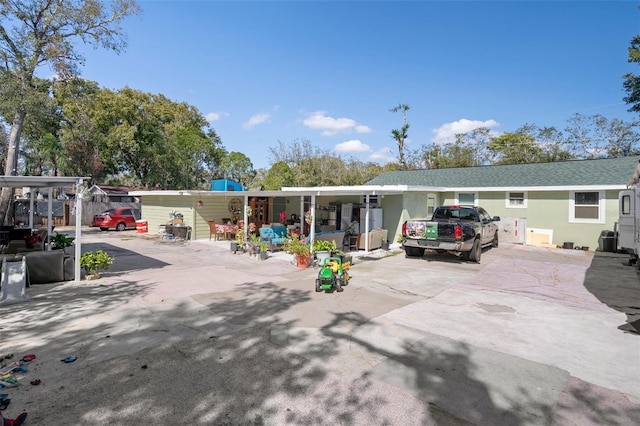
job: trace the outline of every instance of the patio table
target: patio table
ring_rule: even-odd
[[[232,234],[235,238],[235,234],[236,236],[238,230],[238,226],[237,225],[229,224],[216,224],[216,234],[224,234],[224,238],[227,240],[232,239],[231,236]]]

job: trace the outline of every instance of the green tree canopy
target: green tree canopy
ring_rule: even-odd
[[[629,111],[632,112],[640,113],[640,77],[634,73],[628,73],[623,76],[624,80],[623,87],[627,94],[628,95],[622,99],[630,106]],[[640,36],[637,36],[632,39],[628,52],[628,62],[633,63],[640,64]]]
[[[216,176],[218,178],[230,179],[237,182],[247,187],[249,186],[256,174],[251,161],[247,156],[239,152],[232,152],[221,157],[220,164]]]
[[[185,103],[176,103],[162,95],[146,93],[129,88],[116,91],[98,88],[96,84],[76,79],[73,84],[64,85],[56,93],[64,117],[61,134],[67,155],[65,170],[83,176],[92,176],[94,183],[102,183],[106,179],[118,176],[131,185],[162,189],[207,189],[213,174],[226,152],[214,130],[209,128],[206,119],[193,107]]]
[[[296,186],[295,176],[293,172],[286,162],[280,161],[273,164],[268,171],[262,184],[263,190],[279,190],[283,187],[287,187]]]
[[[118,23],[124,18],[139,11],[135,0],[90,1],[70,0],[66,1],[33,0],[29,1],[0,1],[0,53],[0,109],[6,121],[11,124],[5,167],[5,175],[15,175],[25,117],[39,107],[42,100],[41,91],[35,73],[37,68],[48,65],[52,67],[60,79],[66,79],[76,74],[83,57],[76,49],[74,42],[81,42],[117,51],[124,49],[125,43]],[[3,188],[0,197],[0,214],[6,222],[12,193],[11,188]]]

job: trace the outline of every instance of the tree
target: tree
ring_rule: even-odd
[[[398,161],[401,166],[406,167],[407,163],[405,157],[405,142],[408,135],[409,124],[407,123],[406,112],[411,108],[405,104],[400,104],[395,107],[390,109],[389,111],[394,113],[402,111],[403,121],[403,126],[399,129],[392,129],[391,133],[393,137],[396,141],[398,148]]]
[[[570,152],[578,158],[592,158],[595,156],[596,146],[595,136],[591,125],[593,120],[591,117],[576,113],[567,120],[568,125],[565,129],[567,146]]]
[[[92,176],[93,183],[101,183],[114,179],[133,185],[162,189],[206,189],[226,153],[217,135],[197,109],[185,103],[176,103],[162,95],[146,93],[126,87],[117,91],[98,88],[96,83],[76,79],[53,92],[63,114],[61,136],[66,154],[63,170],[84,176]]]
[[[638,144],[640,137],[637,130],[637,123],[625,122],[619,119],[613,119],[609,120],[602,116],[598,116],[595,121],[596,128],[595,132],[598,138],[603,141],[605,150],[607,157],[613,158],[629,156],[636,154],[640,151]]]
[[[273,166],[278,165],[276,170],[284,170],[283,166],[278,163],[285,163],[293,173],[293,181],[288,186],[299,186],[360,185],[376,176],[382,171],[382,167],[372,163],[364,164],[352,158],[344,158],[333,154],[314,145],[308,140],[297,139],[287,144],[281,141],[274,147],[269,147],[269,158]],[[280,184],[276,178],[267,185],[276,185]]]
[[[491,164],[495,153],[487,149],[487,147],[492,138],[490,129],[485,127],[481,127],[466,133],[455,135],[455,141],[450,143],[423,145],[412,154],[409,168],[426,168],[430,169],[439,168],[462,167],[470,167]]]
[[[537,128],[536,126],[536,137],[544,152],[542,161],[546,162],[563,161],[573,159],[574,157],[567,149],[563,134],[554,127],[547,127]]]
[[[240,152],[232,152],[221,159],[217,177],[220,178],[229,179],[240,183],[245,186],[248,186],[255,176],[256,172],[250,159]]]
[[[267,173],[262,184],[262,188],[265,190],[281,190],[282,187],[288,187],[295,186],[295,177],[293,172],[286,162],[280,161],[273,164]]]
[[[103,155],[104,135],[98,127],[99,107],[99,101],[102,91],[97,83],[78,78],[74,78],[63,82],[55,82],[53,86],[54,98],[61,112],[60,135],[65,154],[62,158],[60,164],[61,171],[65,175],[80,176],[91,176],[93,183],[103,183],[107,176],[117,173],[117,162],[113,156]]]
[[[631,106],[628,111],[633,112],[640,113],[640,76],[638,76],[633,73],[628,73],[623,76],[625,80],[623,83],[623,87],[628,95],[622,99],[628,104]],[[633,63],[640,63],[640,36],[637,36],[632,39],[628,52],[628,62]]]
[[[496,154],[496,159],[495,164],[512,164],[540,162],[542,157],[543,151],[536,141],[535,137],[529,133],[531,128],[526,125],[515,132],[506,132],[499,136],[492,138],[487,147],[488,149]]]
[[[441,145],[435,143],[427,146],[423,146],[420,155],[422,164],[424,164],[424,168],[433,169],[457,167],[471,167],[479,165],[475,162],[473,149],[464,141],[464,135],[458,134],[454,143],[445,143]]]
[[[631,155],[640,151],[639,143],[638,122],[627,122],[617,119],[609,119],[598,114],[586,116],[576,113],[568,120],[569,126],[564,130],[567,134],[566,141],[569,152],[579,158],[616,157]]]
[[[113,0],[108,2],[72,0],[33,0],[28,2],[16,1],[0,1],[0,16],[4,17],[0,24],[0,81],[3,88],[0,99],[14,103],[12,115],[6,120],[11,123],[5,169],[5,175],[17,175],[17,162],[25,117],[31,112],[39,97],[34,77],[37,67],[50,65],[61,79],[65,79],[76,74],[78,66],[83,60],[82,55],[75,49],[74,42],[78,41],[113,50],[118,52],[126,46],[118,22],[129,15],[138,13],[139,9],[135,0]],[[0,214],[5,222],[11,197],[11,188],[3,188],[0,197]]]

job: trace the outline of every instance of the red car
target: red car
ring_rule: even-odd
[[[92,226],[98,227],[103,231],[110,229],[114,229],[118,231],[123,231],[126,229],[136,229],[136,221],[142,217],[139,209],[131,208],[119,208],[117,209],[109,209],[101,214],[93,216]]]

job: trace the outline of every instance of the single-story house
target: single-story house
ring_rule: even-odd
[[[502,239],[526,243],[546,242],[553,245],[562,245],[566,242],[593,250],[597,249],[602,232],[615,230],[619,215],[618,198],[619,192],[627,187],[628,180],[638,165],[640,155],[618,158],[474,167],[386,172],[366,183],[375,186],[406,185],[407,191],[400,196],[394,204],[401,204],[401,213],[397,223],[399,227],[405,219],[413,217],[428,217],[436,205],[453,204],[469,204],[482,206],[492,215],[501,217]]]
[[[596,250],[603,231],[614,230],[618,217],[618,192],[624,189],[640,158],[634,156],[611,159],[577,160],[560,162],[385,172],[364,185],[337,187],[286,187],[279,191],[177,191],[131,191],[129,195],[141,197],[142,219],[148,222],[149,232],[155,232],[179,213],[185,225],[191,226],[191,239],[209,239],[208,220],[224,223],[241,219],[255,223],[257,227],[273,223],[299,223],[314,240],[315,233],[344,229],[355,221],[361,234],[371,229],[373,224],[387,230],[388,240],[394,242],[400,234],[403,222],[408,218],[429,217],[435,206],[445,204],[467,204],[480,205],[492,215],[501,217],[502,240],[523,243],[562,245],[566,242]],[[314,221],[306,228],[303,219],[307,211]],[[374,208],[381,210],[381,217],[372,214]]]

